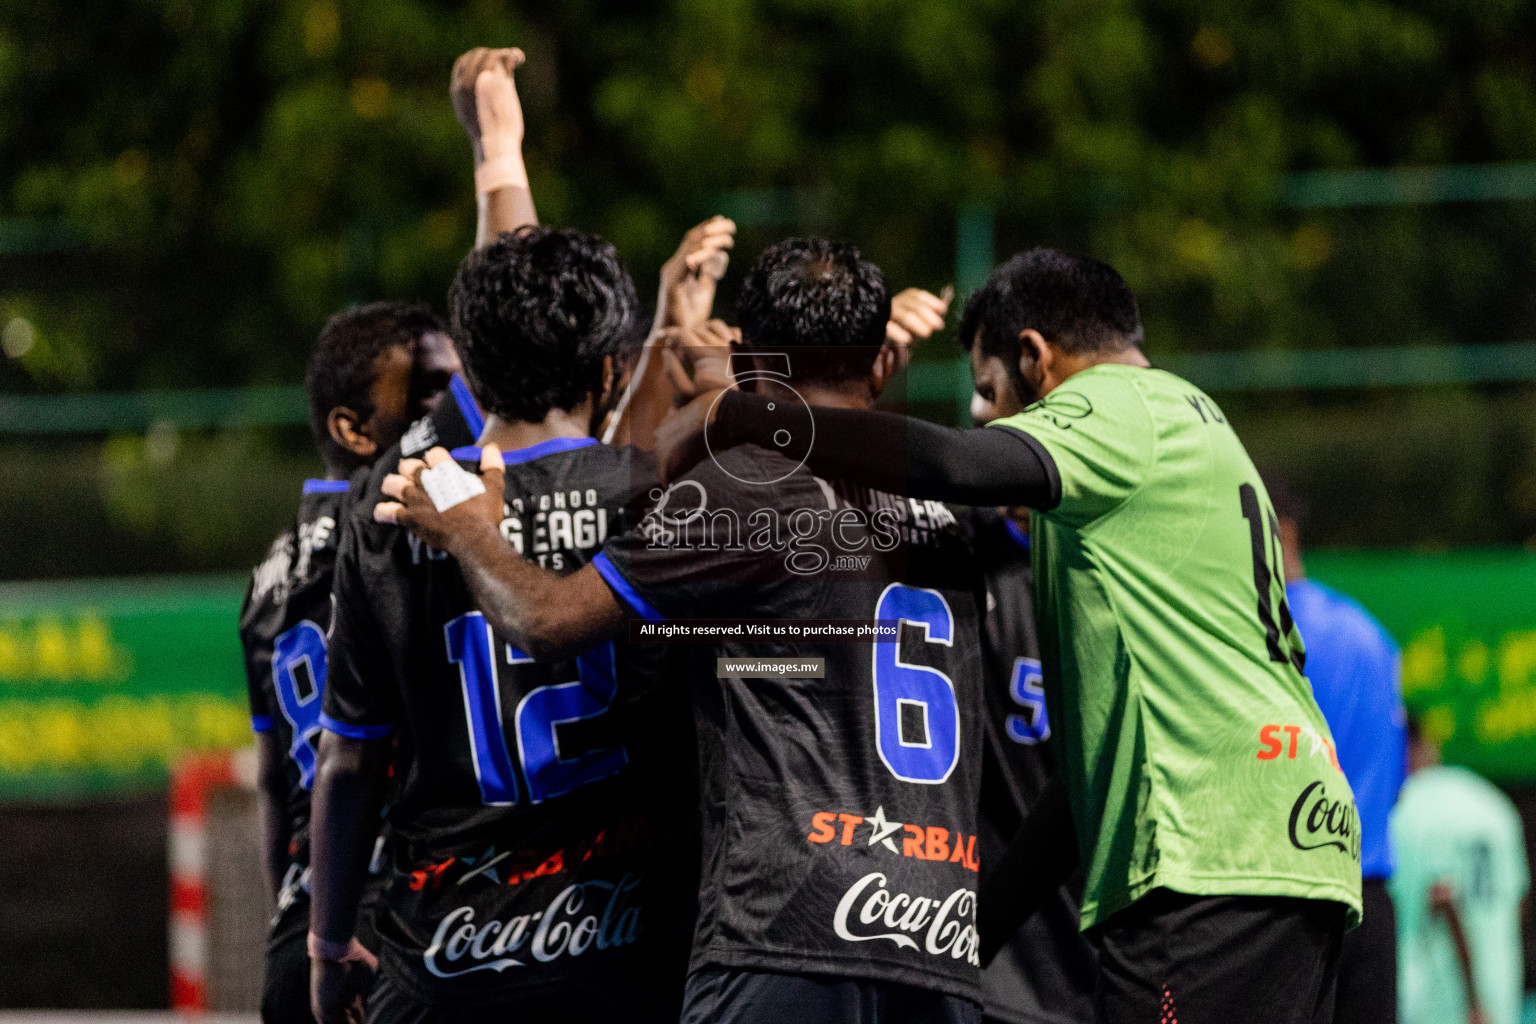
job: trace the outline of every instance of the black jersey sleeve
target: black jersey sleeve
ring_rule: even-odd
[[[248,582],[241,610],[239,634],[243,653],[251,723],[254,732],[270,732],[273,728],[273,709],[267,698],[266,688],[263,684],[264,675],[270,671],[270,640],[258,636],[246,624],[253,616],[255,576]]]
[[[1053,509],[1060,501],[1061,487],[1056,465],[1042,444],[1025,433],[1007,428],[956,429],[893,413],[818,407],[814,408],[814,432],[797,435],[785,448],[790,459],[805,458],[814,471],[826,477],[852,480],[892,493],[977,506],[1022,505],[1041,510]],[[735,390],[724,395],[710,436],[711,444],[722,446],[744,443],[768,444],[781,425],[768,398]]]
[[[397,574],[377,571],[381,542],[380,529],[360,523],[357,516],[347,516],[337,553],[333,592],[335,606],[321,724],[327,730],[352,739],[376,739],[393,734],[401,717],[398,681],[385,626],[380,622],[377,608],[404,608],[400,601],[389,601],[399,588],[392,586]]]

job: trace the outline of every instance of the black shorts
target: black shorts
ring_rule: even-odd
[[[1395,910],[1384,879],[1369,878],[1363,882],[1363,917],[1361,925],[1345,935],[1342,949],[1334,1021],[1338,1024],[1396,1024],[1398,1007],[1397,996],[1397,956]]]
[[[396,984],[381,969],[367,1000],[367,1024],[514,1024],[523,1020],[535,1024],[546,1021],[568,1024],[616,1024],[620,1022],[642,1024],[677,1024],[681,993],[659,985],[638,989],[594,984],[585,991],[511,995],[505,1001],[469,1007],[436,1004],[422,1000]]]
[[[825,976],[783,974],[742,969],[702,969],[690,974],[685,991],[682,1024],[980,1024],[980,1005],[963,998],[896,983]]]
[[[1253,896],[1192,896],[1157,888],[1089,933],[1099,952],[1100,971],[1095,999],[1096,1020],[1106,1024],[1332,1024],[1346,912],[1345,905],[1329,901]]]
[[[277,939],[269,944],[266,952],[261,1005],[261,1019],[264,1024],[315,1024],[310,1005],[310,963],[307,952],[305,931],[299,930]]]

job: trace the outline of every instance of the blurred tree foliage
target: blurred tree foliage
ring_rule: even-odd
[[[684,227],[754,188],[793,191],[787,222],[745,226],[737,271],[762,245],[794,229],[849,237],[885,268],[891,284],[938,286],[953,278],[956,209],[978,201],[997,209],[999,251],[1045,242],[1090,253],[1117,265],[1142,297],[1151,350],[1500,341],[1533,336],[1536,326],[1536,203],[1299,213],[1276,205],[1280,176],[1300,170],[1536,159],[1536,6],[1516,0],[1291,0],[1283,5],[1196,4],[1181,0],[640,0],[631,3],[363,0],[0,0],[0,325],[21,316],[36,329],[0,366],[0,392],[294,382],[319,323],[344,301],[415,296],[437,306],[474,229],[469,154],[445,97],[454,56],[472,44],[522,45],[528,162],[542,218],[601,232],[619,245],[644,288]],[[1536,501],[1497,532],[1506,541],[1536,530]]]

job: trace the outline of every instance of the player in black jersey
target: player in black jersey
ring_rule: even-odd
[[[338,621],[323,727],[321,790],[326,851],[317,854],[315,931],[337,943],[350,931],[371,800],[329,798],[378,788],[382,737],[396,734],[399,793],[388,817],[396,842],[379,921],[382,967],[367,1008],[372,1021],[482,1020],[516,1015],[675,1021],[687,953],[697,856],[693,822],[692,738],[684,693],[654,686],[657,652],[604,641],[555,659],[518,649],[486,625],[453,559],[368,516],[384,475],[376,470],[346,536],[337,574]],[[455,342],[490,415],[480,438],[506,447],[511,469],[496,496],[499,539],[552,571],[568,574],[586,564],[611,534],[624,532],[634,451],[600,444],[590,435],[614,386],[614,358],[635,329],[635,292],[610,245],[580,233],[529,229],[500,239],[465,260],[451,294]],[[721,250],[722,241],[695,230],[680,249]],[[455,455],[478,460],[473,447]]]
[[[310,961],[303,941],[308,927],[310,799],[332,611],[332,568],[351,493],[347,484],[387,449],[397,461],[403,432],[413,453],[438,443],[466,444],[477,435],[483,419],[458,372],[458,359],[443,324],[425,308],[398,303],[375,303],[346,310],[329,320],[311,356],[307,378],[312,428],[326,470],[325,478],[306,481],[296,522],[277,539],[254,575],[240,623],[259,753],[264,862],[270,894],[277,909],[270,932],[262,1011],[265,1022],[310,1022]],[[505,115],[517,105],[510,72],[522,59],[516,50],[475,50],[455,65],[454,99],[470,135],[477,152],[516,150],[521,128]],[[480,236],[511,228],[534,216],[525,184],[503,183],[481,198]],[[476,102],[496,109],[482,118],[476,115]]]
[[[695,702],[703,805],[703,861],[685,1021],[971,1021],[980,1018],[975,911],[977,790],[981,765],[979,629],[974,565],[947,508],[816,478],[772,449],[742,445],[707,462],[669,488],[634,532],[610,540],[586,568],[565,576],[549,573],[508,551],[497,530],[498,503],[477,497],[439,511],[421,487],[422,467],[406,463],[385,489],[400,500],[375,509],[456,557],[488,621],[518,647],[551,657],[623,635],[630,619],[733,619],[887,621],[896,635],[843,641],[738,638],[683,648]],[[793,239],[767,251],[742,286],[743,337],[756,350],[779,353],[755,381],[778,400],[861,407],[872,404],[897,360],[883,342],[890,305],[880,273],[849,246]],[[489,448],[482,464],[492,494],[501,476]],[[772,656],[816,660],[808,666],[753,664]],[[788,360],[795,384],[774,373]],[[427,462],[452,467],[439,450]]]
[[[1056,769],[1050,746],[1050,725],[1043,695],[1031,589],[1032,583],[1027,518],[1006,509],[974,509],[965,517],[978,563],[983,567],[987,589],[983,639],[986,678],[987,756],[984,763],[980,810],[979,843],[984,863],[996,864]],[[1082,882],[1078,878],[1058,889],[996,955],[981,975],[985,1020],[1017,1024],[1073,1024],[1092,1021],[1096,957],[1077,929]]]
[[[270,931],[262,1010],[266,1022],[308,1021],[309,962],[304,943],[308,922],[310,791],[313,779],[320,698],[326,679],[326,639],[331,623],[331,579],[339,523],[347,506],[348,477],[370,464],[374,455],[395,445],[414,406],[419,411],[432,394],[417,382],[440,372],[446,327],[424,308],[400,303],[375,303],[348,309],[330,318],[312,352],[307,377],[312,427],[325,467],[325,477],[305,481],[296,520],[275,542],[254,574],[240,618],[253,725],[258,737],[259,787],[265,874],[275,914]]]

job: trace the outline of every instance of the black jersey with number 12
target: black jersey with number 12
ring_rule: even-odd
[[[649,1020],[653,995],[669,1001],[674,1020],[684,961],[697,849],[689,840],[693,820],[690,725],[685,694],[653,685],[656,676],[627,643],[606,643],[569,659],[537,662],[496,635],[474,602],[457,562],[400,529],[371,521],[383,474],[376,472],[354,515],[337,567],[338,618],[323,724],[353,739],[396,735],[397,796],[389,815],[394,860],[377,918],[383,968],[391,982],[431,1005],[488,1005],[521,996],[567,998],[577,1019],[616,1002]],[[610,533],[622,530],[630,495],[631,453],[586,439],[560,438],[508,453],[502,533],[514,549],[554,572],[569,573],[583,566]],[[468,447],[453,454],[472,468],[480,450]]]

